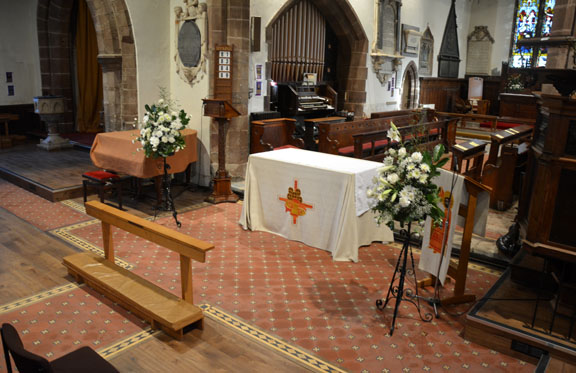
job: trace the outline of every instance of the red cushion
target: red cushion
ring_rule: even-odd
[[[338,149],[338,153],[341,155],[348,156],[353,156],[354,152],[354,147],[353,145],[341,148]],[[376,148],[381,147],[387,145],[388,141],[388,140],[383,139],[385,140],[379,140],[375,142],[375,146]],[[371,150],[372,144],[371,142],[366,142],[368,143],[364,143],[362,147],[363,151]]]
[[[103,181],[109,179],[120,179],[119,175],[112,173],[104,171],[90,171],[92,172],[87,172],[83,174],[83,177],[85,177],[97,180],[101,180]]]
[[[504,129],[513,128],[521,125],[520,123],[502,122],[498,121],[497,124],[496,128],[499,129]],[[485,123],[480,123],[480,127],[491,128],[492,123],[488,122],[483,122]]]
[[[301,149],[297,147],[292,145],[285,145],[283,146],[277,147],[272,150],[291,149],[289,148],[297,149]]]

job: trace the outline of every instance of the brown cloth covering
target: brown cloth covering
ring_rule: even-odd
[[[101,133],[96,136],[90,152],[91,159],[95,166],[104,169],[111,170],[140,178],[151,178],[163,174],[163,163],[162,158],[146,158],[143,151],[136,151],[142,145],[138,142],[131,142],[139,136],[139,130],[133,130],[129,131],[124,131]],[[182,131],[185,139],[186,147],[167,158],[167,162],[170,166],[169,173],[176,173],[183,172],[189,164],[197,160],[197,130],[186,129]]]

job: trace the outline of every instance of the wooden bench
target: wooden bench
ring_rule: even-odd
[[[530,142],[533,134],[533,126],[529,125],[521,125],[521,126],[500,131],[491,135],[491,142],[489,154],[482,173],[482,183],[492,188],[490,200],[490,207],[499,210],[506,210],[513,204],[513,187],[515,170],[518,165],[518,149],[512,145],[524,142]]]
[[[276,118],[251,122],[251,136],[250,153],[255,153],[273,150],[275,148],[289,145],[304,149],[304,140],[294,137],[296,120],[289,118]]]
[[[450,119],[445,119],[436,121],[422,123],[400,127],[398,127],[403,143],[413,143],[418,149],[425,150],[431,150],[438,144],[443,143],[446,150],[450,150],[450,145],[447,134],[449,130],[449,126],[454,122]],[[354,143],[354,150],[353,157],[375,161],[382,161],[385,156],[385,150],[391,145],[387,136],[388,129],[378,131],[356,134],[352,135]]]
[[[104,258],[88,252],[74,254],[64,258],[63,263],[67,268],[69,273],[79,282],[84,282],[96,290],[150,323],[153,329],[161,328],[174,338],[182,339],[186,328],[194,323],[202,327],[203,314],[201,309],[193,304],[192,259],[204,263],[206,256],[206,252],[215,248],[212,244],[202,241],[147,220],[143,219],[96,201],[91,201],[85,204],[87,214],[101,220],[104,252]],[[181,298],[140,277],[136,274],[116,265],[112,237],[112,226],[114,226],[176,252],[180,254]]]

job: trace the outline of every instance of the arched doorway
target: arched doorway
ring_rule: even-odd
[[[137,81],[135,49],[133,33],[128,11],[124,0],[86,0],[95,27],[98,46],[98,61],[102,70],[105,131],[115,131],[131,128],[132,123],[137,114]],[[42,95],[61,95],[67,99],[67,111],[61,124],[61,132],[71,132],[75,129],[73,107],[74,99],[73,80],[73,71],[70,57],[72,46],[71,24],[74,2],[62,0],[38,0],[37,19],[42,87]]]
[[[368,71],[366,65],[366,58],[368,50],[368,39],[354,10],[347,0],[317,0],[312,3],[321,14],[327,24],[329,30],[337,39],[338,50],[333,63],[337,68],[335,77],[330,76],[334,81],[333,85],[337,87],[339,103],[342,103],[341,109],[354,112],[356,116],[362,116],[364,112],[364,105],[366,101],[366,93],[365,88]],[[286,13],[303,0],[289,0],[270,21],[266,28],[266,39],[270,50],[274,40],[272,25]]]
[[[412,60],[405,70],[402,83],[401,101],[401,105],[400,109],[412,109],[417,108],[418,104],[418,94],[419,90],[416,64]]]

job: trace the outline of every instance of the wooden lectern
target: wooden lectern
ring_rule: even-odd
[[[455,280],[453,295],[438,300],[443,305],[457,304],[476,301],[476,295],[466,292],[466,287],[467,271],[471,248],[471,242],[474,225],[474,220],[478,198],[481,192],[490,192],[492,189],[484,185],[468,176],[465,176],[465,186],[468,193],[468,200],[466,205],[461,204],[457,213],[465,218],[465,222],[460,249],[460,256],[457,262],[451,261],[447,275]],[[428,278],[418,281],[418,287],[434,286],[438,279],[433,275]]]
[[[230,118],[236,117],[241,114],[234,108],[230,104],[227,100],[217,99],[203,99],[204,105],[204,115],[216,119],[218,123],[218,169],[214,178],[214,188],[212,194],[205,200],[211,203],[234,202],[238,201],[239,197],[231,189],[231,179],[225,167],[226,159],[226,136],[227,124]]]

